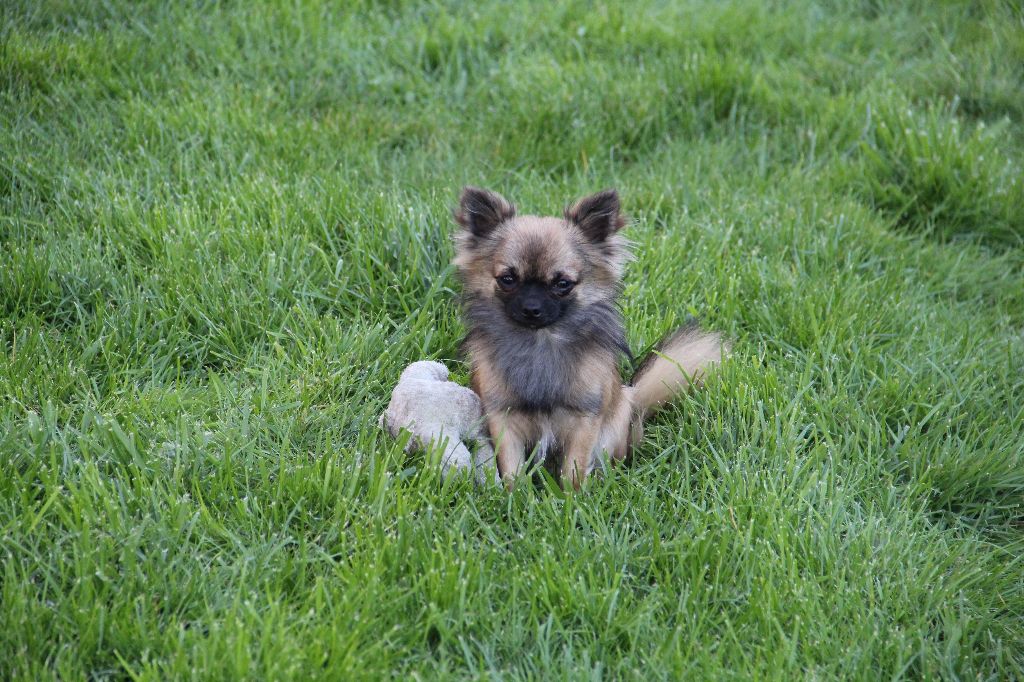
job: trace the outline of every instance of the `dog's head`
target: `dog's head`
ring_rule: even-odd
[[[499,309],[509,321],[524,329],[540,329],[579,317],[571,314],[595,305],[609,306],[619,293],[624,263],[629,257],[627,243],[618,232],[626,222],[620,211],[619,197],[614,190],[608,190],[583,198],[566,210],[563,218],[517,215],[514,205],[496,193],[475,187],[465,187],[454,216],[461,229],[457,234],[455,259],[466,295],[477,305],[488,305],[492,311]]]

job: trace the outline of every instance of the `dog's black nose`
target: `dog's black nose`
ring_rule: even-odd
[[[530,301],[523,304],[522,309],[524,316],[534,319],[539,318],[543,312],[539,303]]]

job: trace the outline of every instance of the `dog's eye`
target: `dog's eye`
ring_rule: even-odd
[[[575,285],[575,283],[562,277],[561,279],[557,280],[553,286],[555,293],[562,295],[569,293]]]
[[[510,273],[506,273],[506,274],[499,276],[497,280],[500,286],[504,288],[509,288],[514,287],[517,282],[517,278],[514,274]]]

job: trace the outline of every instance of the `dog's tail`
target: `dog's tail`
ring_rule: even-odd
[[[634,408],[639,419],[656,410],[692,384],[698,384],[707,371],[720,362],[729,350],[729,346],[719,333],[703,331],[695,321],[691,321],[668,336],[644,359],[634,374],[632,383]]]

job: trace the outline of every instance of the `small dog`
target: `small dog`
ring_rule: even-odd
[[[695,325],[687,325],[667,337],[636,371],[631,385],[624,386],[617,366],[621,355],[631,357],[617,303],[625,263],[630,259],[629,243],[618,233],[625,223],[617,193],[611,189],[583,198],[565,211],[564,218],[517,215],[515,207],[503,197],[485,189],[465,187],[453,216],[461,229],[457,230],[455,263],[463,286],[463,304],[467,333],[464,344],[472,368],[471,386],[482,399],[489,431],[496,445],[498,469],[505,484],[511,487],[532,451],[540,462],[559,456],[561,479],[577,488],[606,453],[616,462],[626,458],[632,445],[641,439],[643,418],[698,378],[727,351],[719,334],[703,332]]]

